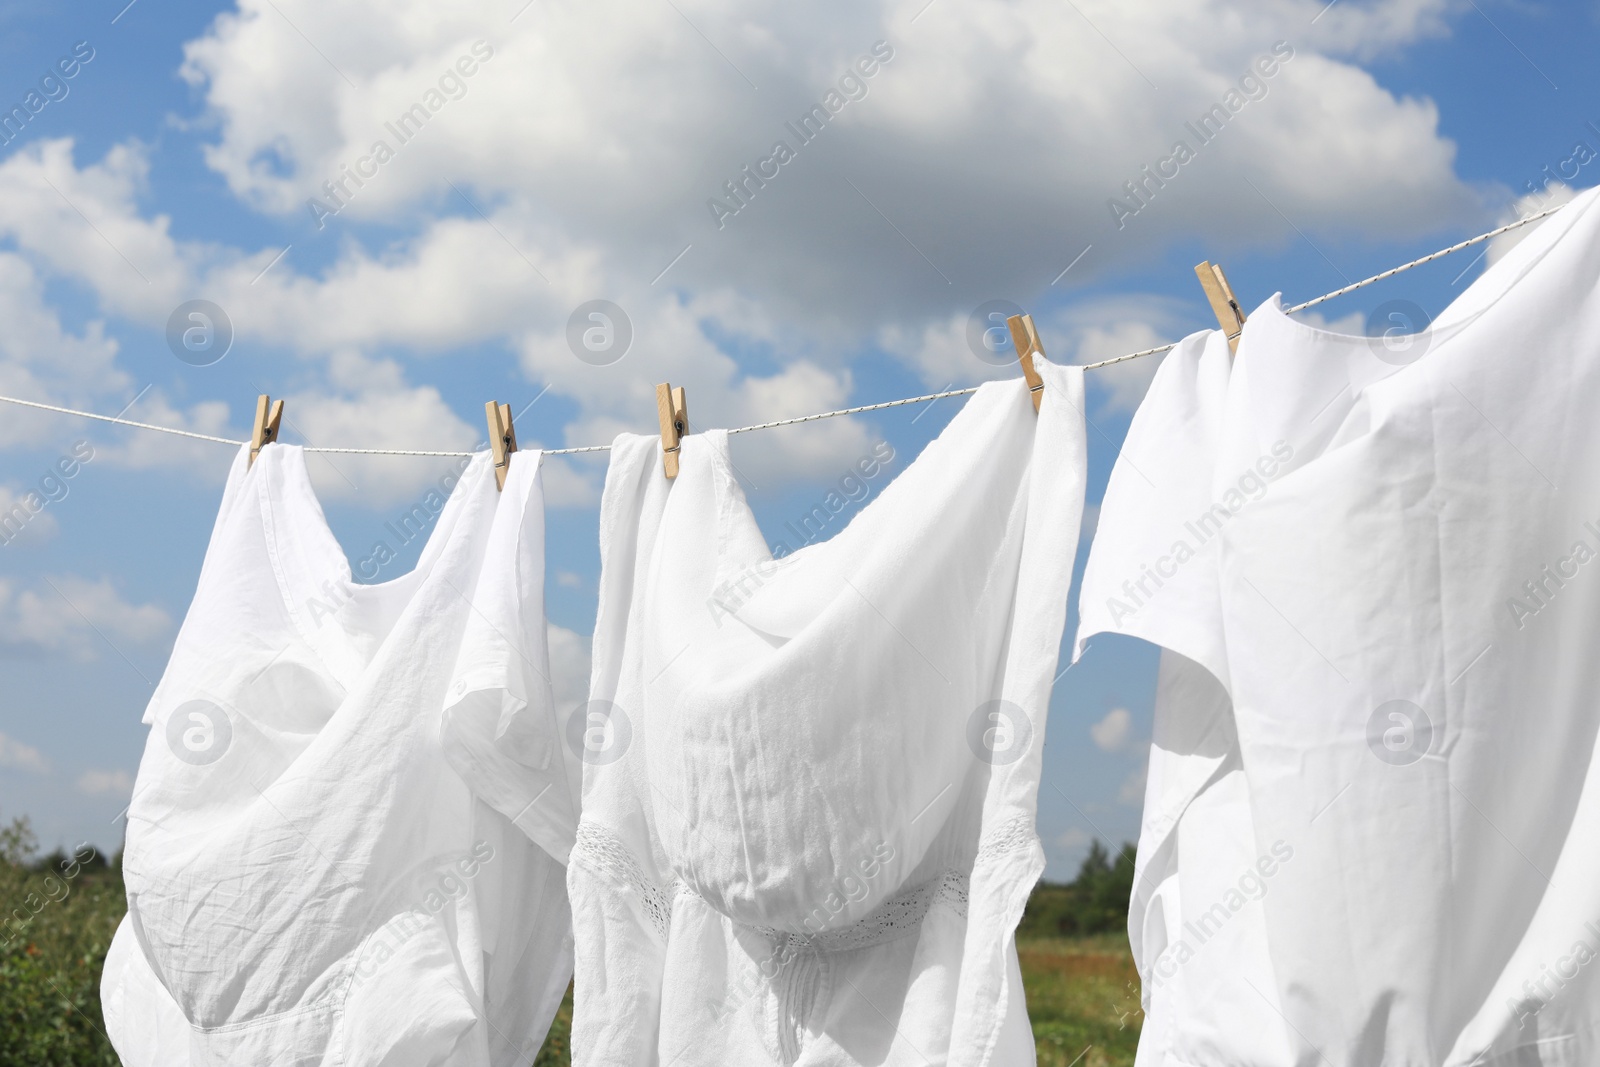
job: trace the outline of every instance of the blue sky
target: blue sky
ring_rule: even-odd
[[[1274,293],[1301,301],[1507,220],[1552,174],[1587,187],[1600,169],[1574,146],[1600,147],[1600,6],[1498,0],[1305,3],[825,3],[482,3],[247,1],[243,4],[120,2],[0,6],[0,107],[26,109],[0,154],[0,393],[228,436],[244,437],[258,391],[289,398],[287,440],[371,447],[474,448],[486,399],[511,403],[524,444],[585,445],[654,427],[653,383],[685,384],[696,425],[736,425],[972,384],[1014,371],[966,344],[968,319],[985,301],[1006,300],[1033,311],[1052,359],[1089,362],[1213,325],[1191,266],[1219,260],[1247,308]],[[0,502],[7,510],[85,440],[94,454],[0,555],[0,817],[27,812],[47,846],[83,840],[114,849],[146,730],[139,720],[192,593],[231,450],[0,405]],[[1056,686],[1039,816],[1054,878],[1070,877],[1090,838],[1135,839],[1155,656],[1136,643],[1103,638]],[[880,439],[894,445],[897,471],[951,418],[958,400],[737,437],[747,493],[774,542]],[[599,564],[593,534],[603,459],[551,460],[550,613],[569,688],[581,688]],[[358,560],[441,471],[430,461],[338,459],[314,472],[336,533]],[[1382,301],[1402,297],[1436,313],[1482,269],[1471,251],[1320,307],[1321,319],[1355,332]],[[1091,374],[1090,505],[1097,501],[1154,361]],[[573,310],[595,298],[620,305],[634,332],[627,354],[603,367],[579,359],[566,339]],[[165,330],[175,307],[209,299],[232,323],[232,347],[208,367],[177,359]],[[1238,88],[1243,104],[1205,144],[1188,127]],[[1177,172],[1137,202],[1124,189],[1149,166]],[[419,102],[430,118],[402,144],[388,126]],[[819,103],[832,117],[809,139],[793,129]],[[1193,157],[1167,165],[1181,139]]]

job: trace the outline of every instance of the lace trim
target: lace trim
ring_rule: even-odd
[[[768,935],[804,944],[826,953],[855,950],[890,942],[916,933],[931,907],[936,903],[949,908],[965,918],[968,900],[968,875],[954,869],[948,869],[940,875],[889,898],[857,922],[835,930],[825,930],[809,936],[783,934],[773,931]]]
[[[951,870],[940,880],[934,893],[933,902],[944,905],[964,919],[967,915],[969,903],[969,880],[967,876]]]
[[[644,911],[664,941],[668,936],[676,892],[687,888],[678,883],[666,888],[647,876],[625,844],[612,833],[592,823],[579,822],[572,857],[600,874],[631,889],[637,896]]]
[[[1032,818],[1028,816],[1019,816],[983,838],[975,860],[975,866],[993,861],[1009,853],[1030,847],[1037,841]]]
[[[809,950],[824,953],[850,951],[887,943],[916,933],[931,907],[939,904],[965,919],[969,903],[969,875],[950,867],[939,875],[888,898],[865,917],[845,927],[803,935],[760,926],[749,928],[783,947],[781,954],[790,959]],[[677,879],[665,887],[647,876],[624,843],[610,832],[592,823],[579,823],[572,857],[583,865],[632,890],[663,940],[668,936],[676,898],[680,896],[701,900],[691,887]],[[980,859],[992,849],[995,855],[1024,847],[1034,838],[1030,820],[1019,819],[1002,830],[978,852]]]

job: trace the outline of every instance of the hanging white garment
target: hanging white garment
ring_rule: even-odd
[[[1600,233],[1593,189],[1541,226],[1474,283],[1423,335],[1396,341],[1331,334],[1288,319],[1276,297],[1250,316],[1231,372],[1215,338],[1191,338],[1170,355],[1129,433],[1127,460],[1112,474],[1083,588],[1079,648],[1093,632],[1122,631],[1165,646],[1131,926],[1149,1013],[1138,1058],[1144,1064],[1514,1067],[1600,1063],[1600,708],[1600,662],[1592,653],[1600,607]]]
[[[447,763],[439,743],[440,718],[499,506],[519,519],[536,504],[539,453],[517,454],[506,500],[497,495],[487,454],[474,458],[453,488],[413,572],[380,585],[357,585],[310,486],[302,449],[272,444],[248,467],[245,449],[234,462],[193,603],[144,720],[152,726],[130,808],[124,866],[130,910],[113,944],[102,987],[112,1041],[128,1067],[465,1066],[525,1064],[537,1051],[571,971],[563,865],[472,794]]]
[[[441,736],[446,756],[475,794],[507,817],[546,852],[565,864],[573,844],[581,786],[581,766],[577,752],[563,742],[552,686],[544,605],[544,515],[541,464],[525,459],[512,463],[495,519],[444,714]],[[556,999],[564,994],[565,977]]]
[[[1267,951],[1261,897],[1272,890],[1280,861],[1269,845],[1259,853],[1232,709],[1224,685],[1229,674],[1216,555],[1223,527],[1261,496],[1293,455],[1293,445],[1270,442],[1258,467],[1221,469],[1217,458],[1228,422],[1232,355],[1221,332],[1207,331],[1186,337],[1166,356],[1133,420],[1104,496],[1080,596],[1079,655],[1092,634],[1121,631],[1162,646],[1151,746],[1128,932],[1141,983],[1144,1017],[1137,1066],[1258,1067],[1295,1063],[1286,1042],[1275,977]]]
[[[576,944],[575,1065],[1032,1064],[1034,1055],[1012,933],[1045,860],[1033,826],[1043,737],[1081,514],[1085,461],[1081,370],[1040,363],[1046,391],[1037,417],[1022,381],[984,385],[921,456],[832,539],[772,560],[732,472],[725,431],[686,436],[676,480],[664,478],[658,439],[624,435],[615,442],[601,507],[602,570],[590,703],[567,731],[584,758],[583,810],[569,872]]]

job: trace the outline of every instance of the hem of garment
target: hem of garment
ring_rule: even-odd
[[[999,995],[986,1021],[988,1031],[982,1042],[982,1051],[976,1067],[990,1067],[1004,1033],[1012,998],[1019,990],[1013,990],[1005,957],[1016,952],[1015,935],[1028,899],[1046,866],[1043,850],[1033,817],[1020,815],[1012,819],[981,844],[973,872],[975,878],[981,867],[993,867],[990,895],[1000,900],[997,933],[1001,934],[1001,965],[998,972]]]

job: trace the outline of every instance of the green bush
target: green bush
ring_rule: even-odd
[[[1040,882],[1031,896],[1018,929],[1018,937],[1080,937],[1105,933],[1122,933],[1126,928],[1129,902],[1133,885],[1135,850],[1133,844],[1124,844],[1114,861],[1101,841],[1092,843],[1075,880],[1069,883]]]
[[[35,845],[25,818],[0,828],[0,1067],[117,1067],[118,1061],[104,1033],[99,997],[99,983],[104,957],[126,907],[122,877],[87,845],[70,856],[59,853],[28,863]]]

